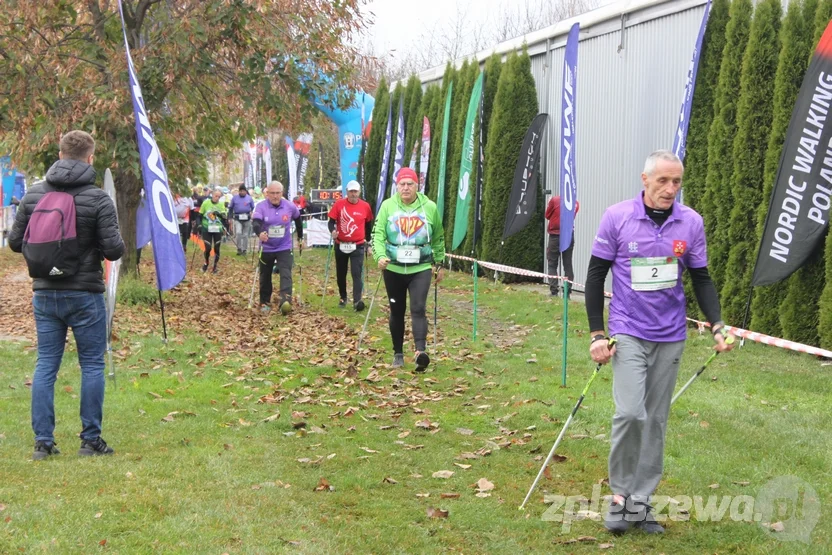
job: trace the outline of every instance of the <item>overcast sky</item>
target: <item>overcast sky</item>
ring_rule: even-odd
[[[561,11],[576,13],[588,11],[589,7],[609,4],[615,0],[371,0],[362,9],[368,23],[368,29],[362,43],[364,51],[396,66],[409,58],[408,71],[427,69],[423,64],[442,65],[447,59],[449,46],[457,45],[456,57],[468,56],[476,51],[492,47],[502,40],[522,35],[524,31],[536,30],[556,22]],[[457,36],[455,29],[456,22],[463,22],[467,31],[462,39],[452,39]],[[421,52],[421,55],[407,55],[414,52]]]
[[[363,10],[374,15],[368,34],[376,54],[382,57],[389,49],[404,52],[416,45],[416,38],[422,34],[424,30],[447,24],[454,19],[458,11],[467,14],[467,20],[480,25],[487,24],[489,13],[493,18],[502,11],[500,7],[514,0],[372,0]]]
[[[448,25],[455,20],[458,13],[473,25],[489,25],[503,11],[503,7],[517,0],[373,0],[363,7],[370,23],[367,35],[376,55],[382,58],[389,50],[395,50],[401,55],[418,45],[417,38],[428,30]]]

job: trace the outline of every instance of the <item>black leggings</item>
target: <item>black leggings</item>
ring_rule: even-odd
[[[190,225],[187,221],[183,223],[179,224],[179,228],[180,236],[183,248],[183,251],[187,252],[187,245],[190,234]]]
[[[403,353],[404,321],[407,305],[407,293],[409,292],[411,307],[412,328],[416,351],[426,351],[427,324],[426,311],[427,296],[431,286],[432,270],[428,269],[414,274],[399,274],[386,269],[383,274],[386,289],[389,301],[390,311],[389,326],[393,345],[394,353]]]
[[[357,246],[356,250],[351,253],[346,254],[340,251],[339,245],[334,245],[336,266],[336,280],[339,292],[340,299],[347,299],[347,272],[349,264],[353,285],[353,303],[356,303],[362,299],[363,285],[363,280],[362,276],[364,256],[364,244]]]
[[[210,256],[210,252],[213,246],[215,254],[214,263],[215,267],[218,263],[220,256],[220,248],[222,241],[222,232],[215,233],[203,232],[203,240],[205,244],[204,257],[205,265],[208,265]]]

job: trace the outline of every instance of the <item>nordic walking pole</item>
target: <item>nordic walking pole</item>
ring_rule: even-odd
[[[437,328],[438,298],[438,283],[434,278],[434,322],[433,331],[434,347],[433,351],[434,357],[436,357],[437,347],[437,334],[438,326]]]
[[[597,375],[600,371],[602,364],[598,363],[596,367],[563,427],[532,485],[519,509],[523,510],[526,504],[531,496],[563,437],[568,427],[581,405],[592,383]],[[616,341],[614,337],[609,339],[608,347],[612,348]]]
[[[719,351],[714,351],[702,366],[674,396],[671,401],[671,406],[684,392],[704,371],[708,366],[716,357],[719,353]],[[725,344],[734,344],[734,338],[732,335],[728,335],[725,338]]]
[[[364,323],[358,342],[357,346],[357,350],[359,350],[365,333],[367,328],[375,297],[381,284],[383,276],[383,271],[381,275],[380,275],[368,308]]]
[[[254,264],[254,269],[252,281],[252,287],[248,306],[248,310],[252,308],[254,299],[255,289],[259,267],[258,268],[259,264]],[[262,251],[262,245],[261,245],[255,260],[259,262],[261,257]]]
[[[193,250],[191,263],[190,268],[192,270],[198,246],[197,242],[193,239],[194,248]]]
[[[303,307],[302,290],[303,292],[302,270],[302,266],[299,260],[298,264],[299,278],[299,292],[298,297],[299,305]],[[302,238],[299,242],[299,258],[302,259],[302,254],[303,250],[302,245]]]
[[[325,274],[325,278],[322,295],[321,302],[321,310],[323,307],[326,295],[326,288],[328,280],[330,261],[333,249],[333,241],[330,236],[329,246],[326,265]]]

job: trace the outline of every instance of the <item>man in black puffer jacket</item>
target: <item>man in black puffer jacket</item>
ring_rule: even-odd
[[[76,227],[80,256],[80,265],[76,274],[59,279],[35,279],[33,283],[33,305],[38,338],[38,355],[32,386],[32,424],[36,439],[33,459],[38,460],[59,454],[54,438],[54,386],[63,355],[68,327],[73,329],[82,374],[80,415],[82,423],[80,456],[113,454],[113,450],[101,438],[105,381],[104,376],[104,354],[106,346],[106,316],[102,259],[117,260],[123,255],[125,246],[120,235],[114,204],[106,193],[95,185],[96,173],[92,166],[95,141],[88,133],[76,130],[67,133],[61,138],[59,160],[48,171],[44,182],[32,187],[22,199],[9,240],[11,250],[22,252],[24,233],[37,203],[48,191],[63,191],[74,195],[76,211]]]

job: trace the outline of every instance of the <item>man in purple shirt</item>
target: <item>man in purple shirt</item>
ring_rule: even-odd
[[[632,525],[648,533],[661,533],[665,530],[654,518],[649,501],[662,476],[666,425],[673,391],[686,337],[685,299],[681,276],[686,269],[691,276],[698,304],[712,325],[716,352],[730,351],[732,347],[725,339],[717,293],[708,273],[706,243],[702,217],[693,210],[674,201],[682,183],[683,165],[676,155],[666,150],[658,150],[647,157],[641,177],[644,189],[636,198],[613,205],[605,211],[593,244],[585,294],[591,336],[590,353],[595,363],[613,362],[613,395],[615,404],[609,460],[609,480],[613,495],[604,526],[615,534],[625,533]],[[611,267],[613,280],[613,296],[609,309],[609,335],[618,341],[614,347],[609,347],[603,320],[603,284]]]
[[[302,250],[303,229],[299,209],[292,203],[283,198],[283,184],[273,180],[266,189],[266,199],[257,204],[252,219],[252,226],[261,243],[261,253],[259,259],[260,291],[261,312],[268,314],[270,310],[272,291],[272,270],[276,265],[280,278],[280,309],[283,314],[288,314],[291,310],[292,287],[293,243],[291,232],[291,223],[295,222],[300,249]]]
[[[246,255],[252,228],[252,213],[255,207],[254,199],[249,195],[245,185],[239,185],[239,195],[232,197],[229,207],[229,218],[233,218],[234,226],[235,240],[237,247],[237,255]]]

